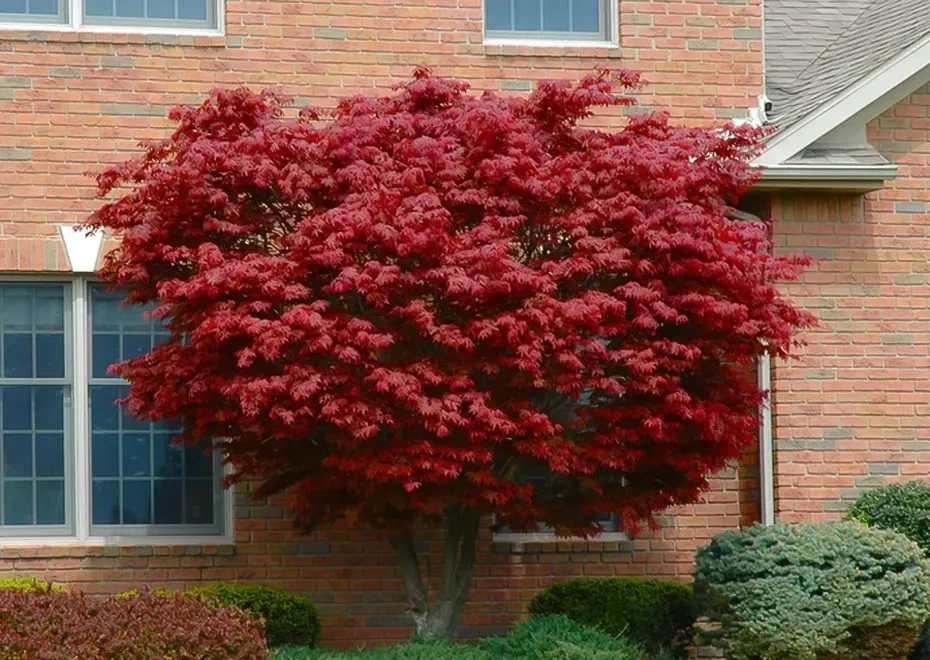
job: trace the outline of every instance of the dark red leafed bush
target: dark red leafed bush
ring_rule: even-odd
[[[80,594],[0,590],[0,659],[83,660],[265,660],[270,657],[258,623],[236,608],[211,606],[197,599],[159,596],[144,591],[135,598],[98,600]]]

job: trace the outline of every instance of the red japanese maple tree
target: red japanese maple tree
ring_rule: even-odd
[[[149,145],[142,158],[113,168],[98,177],[103,196],[124,185],[132,190],[96,211],[86,225],[120,235],[121,246],[107,256],[100,276],[135,303],[155,302],[174,339],[117,368],[131,384],[127,405],[139,416],[183,419],[187,443],[215,437],[237,480],[257,480],[259,496],[283,492],[302,529],[340,521],[388,529],[419,633],[442,636],[453,631],[469,591],[480,521],[490,517],[516,531],[546,524],[561,533],[596,535],[595,514],[614,513],[628,530],[649,522],[653,512],[698,499],[708,476],[739,455],[756,435],[756,409],[763,395],[745,367],[765,351],[786,357],[809,318],[780,295],[775,282],[797,278],[805,260],[772,256],[765,226],[730,218],[727,209],[755,180],[747,160],[758,150],[759,131],[733,127],[723,131],[674,126],[662,112],[634,116],[611,132],[578,126],[596,107],[630,104],[622,93],[641,84],[637,73],[599,71],[577,83],[542,82],[528,98],[470,95],[466,84],[419,71],[390,98],[348,97],[326,121],[310,110],[288,119],[280,96],[241,89],[214,92],[202,106],[172,112],[179,126],[170,139]],[[445,525],[445,550],[438,598],[430,599],[414,547],[414,527]]]

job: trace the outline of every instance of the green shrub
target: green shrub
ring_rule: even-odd
[[[892,530],[903,534],[921,546],[925,552],[930,553],[930,484],[916,481],[889,485],[869,491],[853,504],[847,513],[847,519],[859,521],[873,527]]]
[[[684,656],[691,639],[695,619],[692,592],[689,586],[669,580],[638,578],[584,578],[558,583],[541,592],[529,603],[529,612],[535,616],[543,616],[564,614],[573,620],[589,626],[596,626],[613,635],[625,635],[651,654],[666,652],[673,656]]]
[[[44,581],[31,577],[16,577],[12,578],[0,578],[0,590],[13,590],[30,592],[33,591],[49,591],[63,593],[67,591],[66,587]]]
[[[869,528],[854,522],[763,526],[722,533],[698,551],[694,587],[700,611],[720,627],[710,636],[731,660],[899,660],[906,657],[930,611],[930,564],[917,544],[894,532]]]
[[[494,660],[640,660],[644,657],[641,649],[628,638],[614,636],[599,629],[583,625],[564,616],[536,617],[516,625],[508,637],[490,638],[484,641]]]
[[[273,660],[493,660],[488,651],[475,645],[457,644],[438,642],[434,643],[413,643],[397,646],[356,651],[333,651],[317,650],[311,651],[299,648],[287,647],[279,649],[275,655]]]
[[[318,644],[321,630],[319,620],[313,602],[301,596],[285,591],[262,586],[227,584],[220,583],[193,589],[186,594],[215,600],[224,605],[232,605],[248,612],[252,615],[263,620],[266,640],[271,647],[294,645],[314,647]]]

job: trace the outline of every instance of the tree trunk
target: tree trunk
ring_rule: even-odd
[[[444,541],[439,591],[433,603],[429,597],[429,589],[423,577],[411,532],[404,532],[393,537],[390,542],[395,553],[408,601],[408,612],[413,620],[417,637],[425,639],[451,638],[455,633],[471,587],[475,561],[476,547],[481,515],[476,511],[467,507],[453,506],[446,513],[447,526]]]

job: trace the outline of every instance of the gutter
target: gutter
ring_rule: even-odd
[[[758,380],[759,388],[765,392],[767,398],[760,404],[759,413],[760,424],[759,435],[760,469],[761,524],[768,526],[775,523],[774,463],[774,448],[772,427],[771,390],[771,358],[769,353],[765,352],[759,359],[758,366]]]
[[[867,192],[884,188],[885,182],[897,177],[898,167],[892,164],[867,166],[861,165],[829,165],[783,164],[763,167],[761,179],[755,184],[755,188],[762,190],[811,190],[857,192]]]

